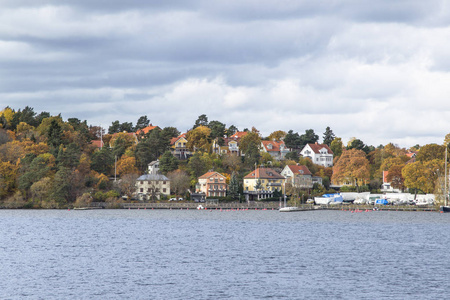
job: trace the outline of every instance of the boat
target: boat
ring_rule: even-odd
[[[205,209],[201,204],[197,206],[197,210],[201,210]]]
[[[297,207],[282,207],[278,210],[281,212],[287,212],[300,211],[301,209]]]
[[[343,197],[339,194],[325,194],[321,197],[315,197],[314,200],[316,205],[335,205],[342,204],[343,202]]]
[[[445,213],[450,212],[450,207],[448,203],[448,196],[449,196],[447,191],[448,181],[447,161],[448,151],[448,147],[446,144],[445,153],[445,174],[444,181],[445,179],[444,186],[444,192],[445,202],[443,206],[440,206],[440,212]]]

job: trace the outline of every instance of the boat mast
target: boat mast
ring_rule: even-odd
[[[448,206],[448,195],[447,191],[448,181],[447,175],[448,173],[447,168],[447,164],[448,146],[446,143],[445,158],[445,181],[444,185],[445,201],[445,205]]]

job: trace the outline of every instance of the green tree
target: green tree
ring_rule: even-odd
[[[333,151],[334,155],[334,157],[338,157],[342,154],[343,148],[344,147],[343,144],[342,139],[337,137],[332,141],[330,145],[330,149]]]
[[[207,153],[195,152],[193,156],[189,159],[188,165],[188,169],[191,176],[191,184],[194,186],[200,176],[204,174],[211,169],[212,165],[212,162]]]
[[[93,153],[91,160],[92,160],[91,165],[92,170],[107,175],[111,174],[111,170],[113,169],[115,160],[112,152],[109,148],[105,147]]]
[[[108,130],[108,134],[112,134],[120,132],[120,122],[117,120],[111,123],[113,124],[110,126],[109,126]]]
[[[178,168],[178,160],[175,156],[174,157],[170,151],[167,151],[161,156],[159,166],[160,164],[160,169],[161,173],[166,174],[175,170]]]
[[[239,180],[237,175],[236,172],[233,172],[231,176],[230,182],[228,188],[228,195],[234,199],[236,199],[239,193]]]
[[[203,114],[198,117],[198,118],[195,122],[193,129],[194,129],[200,126],[208,126],[208,119],[206,115],[204,114]]]
[[[323,143],[329,146],[330,146],[332,142],[335,138],[335,134],[333,132],[330,127],[326,127],[326,129],[323,136]]]
[[[227,129],[226,133],[227,137],[230,137],[238,131],[238,128],[236,126],[232,125]]]
[[[302,134],[300,137],[301,144],[300,145],[300,149],[304,149],[302,148],[307,144],[312,144],[316,143],[319,139],[319,136],[316,134],[315,133],[313,129],[307,129],[309,130],[305,130],[305,134]]]
[[[136,124],[135,129],[136,131],[144,128],[150,125],[150,121],[147,116],[141,116],[138,120]]]
[[[293,130],[289,130],[284,139],[284,140],[286,147],[291,149],[295,151],[296,150],[301,150],[300,148],[302,143],[301,139],[298,133],[294,133]]]
[[[224,137],[226,133],[226,125],[218,121],[211,121],[208,125],[208,126],[211,130],[210,136],[211,140],[217,139],[218,140],[218,144],[222,146],[224,143]]]

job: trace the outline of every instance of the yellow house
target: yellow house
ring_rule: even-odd
[[[285,187],[285,177],[284,177],[272,169],[270,168],[258,168],[250,173],[244,177],[243,182],[243,190],[247,200],[256,200],[268,198],[273,197],[274,192],[278,191],[284,194],[285,192],[284,185]]]
[[[192,156],[192,152],[187,148],[187,143],[186,134],[184,133],[179,136],[171,139],[171,148],[172,154],[176,157],[180,159],[186,159],[191,156]]]

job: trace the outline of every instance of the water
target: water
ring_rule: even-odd
[[[250,211],[106,210],[74,211],[53,210],[0,210],[0,299],[442,299],[447,298],[450,275],[450,215],[431,212],[369,212],[353,213],[341,211],[320,211],[285,213],[274,211]]]

